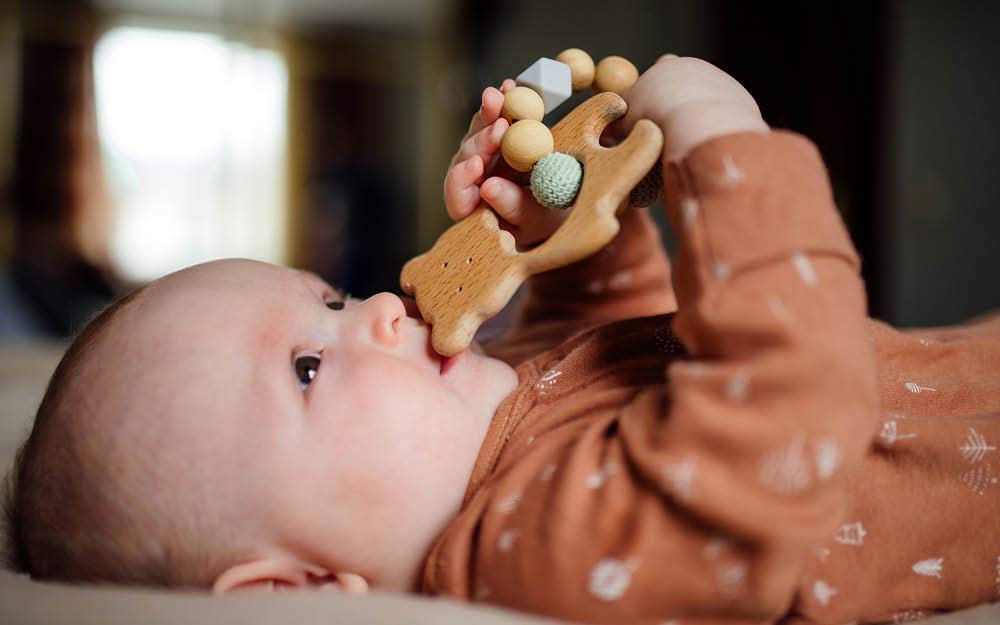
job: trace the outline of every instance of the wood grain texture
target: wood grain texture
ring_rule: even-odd
[[[619,229],[617,214],[626,209],[629,192],[659,159],[664,141],[659,127],[649,120],[640,120],[625,141],[610,149],[599,145],[600,133],[612,122],[626,113],[626,103],[616,94],[607,91],[584,102],[552,129],[555,150],[572,155],[583,165],[584,175],[581,189],[566,221],[547,241],[530,251],[518,253],[511,234],[500,229],[497,217],[485,202],[470,215],[447,230],[428,252],[410,260],[401,271],[401,286],[405,292],[414,296],[421,314],[432,327],[432,343],[435,350],[445,356],[455,355],[468,347],[480,325],[503,308],[523,281],[534,274],[572,264],[600,250],[614,238]]]
[[[554,145],[554,138],[548,127],[539,121],[528,119],[523,119],[510,126],[504,134],[501,143],[501,150],[504,160],[513,168],[522,172],[530,172],[536,162],[553,151]]]
[[[545,110],[544,102],[538,93],[528,87],[518,86],[505,93],[500,115],[510,123],[527,119],[541,122],[544,116]]]
[[[592,88],[597,93],[610,91],[621,95],[630,88],[638,79],[639,73],[634,64],[621,56],[610,56],[601,60],[596,66]]]
[[[555,60],[565,63],[570,67],[571,71],[572,88],[574,92],[582,91],[590,88],[593,82],[595,73],[595,64],[591,56],[584,51],[578,48],[571,48],[563,51],[557,56]]]

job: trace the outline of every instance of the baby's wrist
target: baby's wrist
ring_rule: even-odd
[[[759,111],[740,102],[703,100],[697,100],[678,105],[661,116],[657,121],[664,133],[664,162],[681,160],[694,148],[712,139],[726,135],[744,132],[768,133],[770,129],[761,117]]]

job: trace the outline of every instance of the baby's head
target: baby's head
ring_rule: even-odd
[[[351,591],[376,586],[407,591],[415,585],[427,549],[458,510],[468,478],[494,410],[517,383],[513,370],[502,362],[468,351],[445,367],[430,347],[427,325],[409,316],[401,299],[385,292],[363,301],[344,301],[336,291],[311,274],[251,261],[227,260],[196,266],[158,280],[105,311],[76,340],[54,373],[8,486],[9,546],[18,566],[40,579],[211,588],[221,592],[240,588],[337,584]]]

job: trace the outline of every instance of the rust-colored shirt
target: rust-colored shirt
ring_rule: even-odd
[[[1000,319],[953,328],[903,332],[868,318],[857,256],[835,208],[822,162],[811,142],[789,132],[724,136],[696,148],[684,161],[665,167],[666,207],[680,245],[675,261],[674,293],[668,263],[648,214],[632,212],[610,248],[577,265],[535,278],[513,334],[489,347],[517,367],[520,385],[499,407],[478,457],[460,513],[432,548],[424,572],[424,591],[588,623],[838,623],[903,619],[998,599],[1000,583]]]

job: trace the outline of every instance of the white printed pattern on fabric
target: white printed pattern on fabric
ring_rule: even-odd
[[[768,299],[768,306],[775,319],[783,323],[789,323],[794,319],[790,312],[781,300],[775,296],[770,296]]]
[[[826,547],[814,547],[813,551],[817,558],[821,563],[825,564],[828,558],[831,553],[830,549]]]
[[[814,286],[819,282],[812,264],[806,255],[801,253],[797,253],[792,256],[792,262],[802,281],[809,286]]]
[[[497,504],[496,509],[499,512],[505,514],[510,514],[516,510],[523,498],[523,494],[519,492],[516,492],[509,495],[503,499]]]
[[[702,377],[708,372],[708,367],[704,362],[686,362],[673,365],[677,370],[685,372],[691,376],[697,378]]]
[[[722,597],[726,599],[732,599],[739,595],[744,588],[749,566],[743,562],[732,562],[720,566],[717,570],[717,583],[719,592]]]
[[[723,172],[720,181],[723,184],[729,186],[735,185],[744,179],[744,174],[742,170],[738,168],[733,158],[729,155],[725,155],[722,160]]]
[[[825,480],[831,477],[836,471],[840,464],[841,458],[841,452],[836,442],[831,439],[820,439],[814,445],[815,453],[814,458],[817,477],[821,480]]]
[[[935,558],[931,558],[919,561],[911,567],[914,572],[920,575],[931,577],[940,578],[942,577],[943,557],[939,557]]]
[[[632,273],[628,271],[622,271],[612,276],[608,281],[608,290],[617,290],[622,289],[630,285],[633,279]]]
[[[717,536],[709,541],[702,550],[702,554],[705,559],[712,560],[716,558],[720,555],[729,547],[730,543],[729,539],[719,536]]]
[[[987,453],[996,451],[995,445],[989,445],[985,438],[974,429],[970,427],[968,436],[965,442],[961,445],[960,450],[964,458],[972,464],[979,462]]]
[[[500,533],[497,542],[497,548],[503,552],[508,552],[513,546],[515,542],[520,535],[520,530],[516,529],[510,529]]]
[[[594,489],[599,488],[605,484],[608,478],[618,473],[618,465],[613,461],[609,460],[600,468],[588,475],[586,481],[587,488]]]
[[[663,475],[669,491],[683,501],[689,501],[693,495],[693,482],[696,472],[695,462],[693,458],[687,458],[682,461],[675,463],[666,464],[663,468]]]
[[[681,208],[684,225],[688,227],[692,226],[697,216],[699,209],[699,204],[696,199],[689,197],[685,197],[681,202]]]
[[[919,394],[923,392],[936,392],[938,389],[923,386],[914,382],[910,381],[905,383],[904,386],[908,391],[915,394]]]
[[[823,606],[827,606],[832,597],[838,593],[837,589],[833,588],[825,580],[816,580],[813,585],[813,594],[817,601]]]
[[[775,492],[792,494],[801,492],[810,486],[811,480],[803,453],[804,447],[804,439],[801,435],[794,438],[785,449],[780,450],[766,454],[761,460],[759,471],[759,478],[761,483]]]
[[[896,420],[891,420],[884,422],[879,437],[888,447],[894,444],[899,440],[916,437],[916,433],[900,434],[899,435]]]
[[[985,494],[986,490],[998,483],[998,476],[993,472],[991,463],[987,463],[966,471],[959,476],[959,480],[971,488],[973,492],[981,496]]]
[[[748,395],[750,374],[747,369],[741,369],[732,375],[727,382],[726,387],[726,394],[729,399],[733,401],[743,401]]]
[[[867,533],[860,521],[843,525],[834,532],[833,537],[835,541],[841,544],[855,546],[861,546]]]
[[[556,385],[557,382],[562,373],[559,369],[550,369],[540,377],[539,381],[535,385],[535,387],[538,391],[539,396],[543,396]]]
[[[720,281],[726,281],[731,274],[731,269],[728,264],[715,258],[711,263],[711,270],[715,278]]]
[[[631,584],[633,574],[638,567],[638,561],[634,558],[624,561],[606,557],[594,566],[590,573],[588,588],[591,594],[603,601],[613,601],[622,597]]]
[[[553,463],[546,466],[542,471],[539,478],[541,481],[546,482],[552,479],[555,474],[557,470],[557,465]]]

